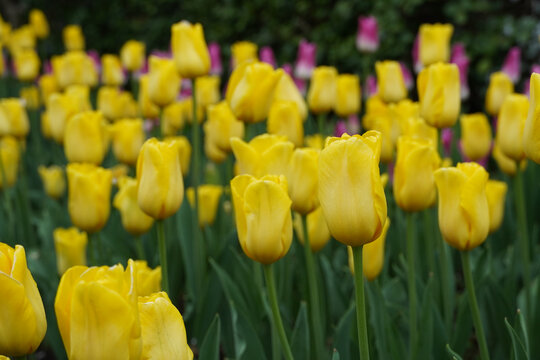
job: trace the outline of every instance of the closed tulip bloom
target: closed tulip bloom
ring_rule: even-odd
[[[251,123],[263,121],[267,117],[272,101],[275,89],[283,73],[282,69],[274,70],[270,64],[259,62],[244,62],[235,69],[231,75],[227,88],[226,95],[226,99],[230,107],[237,118],[245,122]]]
[[[376,131],[368,131],[363,136],[358,135],[350,136],[345,134],[340,138],[327,138],[326,145],[319,157],[319,200],[330,231],[335,239],[349,246],[361,246],[378,238],[382,232],[386,220],[387,210],[386,199],[380,177],[379,166],[379,160],[381,149],[381,134]]]
[[[88,241],[87,233],[79,231],[75,226],[70,228],[58,228],[54,230],[53,234],[57,264],[57,268],[59,275],[64,274],[70,267],[81,265],[86,267],[86,249]]]
[[[202,24],[192,24],[187,21],[182,21],[171,26],[171,46],[176,67],[181,77],[188,78],[194,78],[208,74],[210,67],[210,58],[206,42],[204,36]]]
[[[502,105],[506,97],[514,92],[514,86],[511,80],[508,75],[502,72],[496,72],[490,75],[490,80],[488,88],[486,94],[486,110],[489,114],[493,116],[497,116]]]
[[[141,333],[137,303],[137,285],[133,261],[129,260],[125,272],[122,265],[95,267],[76,266],[67,270],[62,277],[59,284],[54,305],[58,326],[68,358],[85,360],[109,358],[113,354],[116,359],[140,359],[142,346]]]
[[[119,210],[121,216],[122,224],[125,230],[131,234],[137,236],[148,232],[154,223],[154,219],[143,212],[138,205],[137,194],[137,180],[129,177],[121,177],[118,181],[119,190],[115,196],[113,202],[113,206]]]
[[[406,98],[407,96],[407,88],[406,88],[400,64],[396,61],[388,61],[376,62],[375,67],[377,76],[378,94],[384,102],[388,103],[397,102]]]
[[[120,51],[120,56],[122,64],[128,71],[133,72],[139,71],[143,67],[145,60],[145,44],[141,42],[134,40],[128,40],[122,47]]]
[[[144,118],[158,118],[160,110],[158,106],[151,101],[149,93],[149,82],[150,74],[145,74],[139,77],[139,86],[138,103],[141,114]]]
[[[436,149],[438,149],[438,139],[439,135],[437,129],[431,126],[425,122],[423,118],[417,117],[412,117],[404,122],[403,131],[403,135],[409,137],[417,139],[422,139],[431,141],[432,146]]]
[[[523,137],[525,124],[529,107],[529,100],[525,95],[519,94],[511,94],[506,97],[500,110],[497,122],[496,140],[499,145],[500,150],[508,157],[516,161],[520,161],[525,157]]]
[[[197,189],[198,194],[199,214],[199,227],[209,226],[213,224],[215,219],[220,198],[224,187],[216,185],[207,184],[205,185],[200,185]],[[192,207],[195,205],[195,190],[191,187],[187,189],[187,197]]]
[[[175,136],[177,132],[184,128],[185,120],[186,122],[185,115],[184,106],[183,102],[175,101],[164,108],[162,113],[160,122],[162,134],[165,136]]]
[[[66,182],[63,168],[59,166],[54,165],[46,167],[42,165],[38,167],[38,172],[43,183],[43,186],[46,194],[52,198],[57,199],[61,198],[64,195],[66,187]]]
[[[460,119],[461,131],[461,143],[464,154],[473,161],[479,160],[485,157],[490,151],[492,142],[492,131],[487,116],[482,113],[476,113],[472,114],[463,114]]]
[[[89,164],[72,163],[67,165],[68,191],[68,209],[72,223],[79,228],[89,233],[93,233],[101,230],[106,223],[108,219],[110,211],[110,197],[112,181],[112,174],[109,170]]]
[[[161,279],[162,275],[161,270],[161,266],[157,266],[157,267],[153,269],[148,266],[147,261],[141,260],[133,260],[135,275],[137,286],[137,294],[139,297],[144,296],[149,296],[157,292],[161,291]]]
[[[292,209],[300,214],[305,215],[316,209],[319,205],[319,201],[317,192],[318,188],[318,164],[320,151],[312,148],[298,148],[294,150],[291,158],[287,175],[289,195],[292,201]]]
[[[29,23],[33,29],[34,33],[37,38],[43,39],[49,36],[49,25],[47,19],[42,11],[38,9],[31,9],[29,16]]]
[[[330,232],[326,223],[321,207],[318,207],[307,215],[307,227],[311,250],[314,253],[323,249],[329,241],[331,237]],[[301,215],[298,213],[294,213],[294,227],[299,241],[303,246],[304,242],[304,235]]]
[[[11,136],[5,136],[0,138],[0,159],[4,174],[0,173],[0,189],[13,186],[17,179],[17,177],[20,159],[20,146],[15,138]]]
[[[178,147],[179,152],[179,156],[181,167],[182,175],[186,177],[189,172],[192,151],[192,147],[187,137],[183,136],[171,136],[165,138],[163,141],[170,144],[173,143]]]
[[[530,104],[527,118],[524,129],[524,135],[523,139],[524,143],[524,149],[526,156],[535,162],[540,164],[540,74],[536,73],[532,73],[530,81]]]
[[[30,125],[27,113],[21,100],[16,98],[0,99],[0,136],[5,136],[10,135],[19,138],[26,137],[30,129]]]
[[[185,119],[189,124],[193,123],[193,100],[192,96],[190,96],[182,99],[177,103],[181,104],[181,108],[183,115],[183,119]],[[204,109],[198,102],[196,110],[197,117],[197,121],[200,125],[203,122],[204,118]]]
[[[171,302],[166,292],[159,292],[146,297],[139,297],[138,302],[138,307],[140,322],[143,347],[142,348],[141,359],[155,360],[166,359],[193,360],[193,353],[188,345],[186,332],[183,319],[181,314]]]
[[[232,65],[233,69],[237,67],[242,63],[247,62],[258,61],[258,54],[257,56],[258,49],[257,45],[251,42],[247,41],[240,41],[234,43],[231,47]]]
[[[220,149],[217,145],[215,141],[215,138],[211,138],[205,137],[204,140],[204,152],[207,158],[211,160],[213,162],[217,164],[221,164],[222,162],[226,160],[228,153]]]
[[[68,95],[58,93],[54,93],[49,96],[47,103],[47,111],[50,128],[50,132],[54,140],[58,143],[62,144],[64,140],[65,127],[69,119],[79,111],[76,104],[71,99]]]
[[[69,162],[78,162],[91,163],[97,165],[101,164],[105,156],[108,149],[108,136],[106,126],[106,121],[100,112],[89,111],[80,113],[72,117],[69,121],[66,126],[64,138],[64,149],[66,157]]]
[[[398,139],[397,148],[397,158],[394,172],[393,189],[395,197],[397,203],[403,210],[411,212],[421,211],[428,208],[434,204],[436,200],[436,190],[433,172],[439,168],[441,160],[436,149],[433,145],[430,140],[416,139],[402,136]]]
[[[121,162],[130,165],[135,165],[136,163],[139,152],[145,140],[146,136],[144,131],[144,127],[142,119],[122,119],[113,124],[110,128],[113,152],[116,158]]]
[[[154,56],[150,56],[149,61],[148,93],[150,100],[158,106],[163,107],[173,102],[179,94],[180,88],[180,77],[177,72],[173,60],[165,58],[161,58]]]
[[[504,214],[505,200],[508,186],[505,182],[493,180],[488,180],[486,187],[486,193],[489,211],[489,233],[493,233],[501,226]]]
[[[454,125],[460,112],[460,106],[461,100],[460,93],[459,72],[458,67],[454,64],[450,64],[436,63],[422,70],[418,76],[417,83],[420,106],[420,114],[426,121],[429,125],[439,128],[450,127]]]
[[[34,49],[22,49],[17,51],[14,55],[14,60],[15,70],[18,80],[26,82],[32,81],[39,75],[40,67],[40,61],[39,57]]]
[[[166,142],[162,142],[152,137],[144,143],[141,149],[137,162],[137,171],[138,203],[141,209],[148,215],[159,220],[164,219],[174,214],[179,208],[182,202],[184,193],[184,189],[181,165],[179,145],[177,141]]]
[[[204,110],[209,105],[216,104],[220,99],[220,77],[212,75],[210,76],[202,76],[195,79],[195,85],[196,97],[197,105],[203,107]]]
[[[238,175],[231,182],[231,189],[239,241],[244,253],[251,259],[264,264],[270,264],[285,256],[289,249],[292,241],[292,234],[291,201],[287,192],[287,182],[284,176],[267,175],[258,180],[250,175]]]
[[[47,328],[47,324],[42,300],[36,284],[27,266],[26,256],[24,247],[17,245],[13,248],[6,244],[0,242],[0,334],[0,353],[10,356],[21,356],[35,352],[44,338]]]
[[[421,62],[425,67],[438,62],[448,62],[450,57],[450,42],[453,31],[453,26],[450,24],[421,24],[419,31],[419,55]]]
[[[85,39],[80,26],[78,25],[69,25],[63,28],[63,39],[64,45],[67,51],[85,50]]]
[[[24,103],[26,108],[31,110],[35,110],[39,109],[40,105],[41,105],[40,96],[38,88],[34,85],[32,85],[20,89],[20,97],[23,101]]]
[[[318,66],[313,71],[313,72],[307,98],[308,100],[309,109],[316,114],[325,113],[331,111],[335,107],[337,99],[337,81],[338,73],[336,68],[327,66]]]
[[[207,115],[207,121],[205,122],[203,127],[205,136],[205,142],[208,140],[216,145],[223,152],[231,152],[231,146],[230,139],[234,137],[243,138],[244,136],[244,123],[237,119],[232,112],[226,101],[221,101],[221,102],[208,108]]]
[[[268,134],[283,135],[296,146],[302,146],[303,143],[304,133],[303,123],[297,107],[296,103],[291,101],[275,101],[270,108],[267,125]]]
[[[36,46],[36,37],[33,28],[29,25],[24,25],[10,32],[7,45],[11,54],[14,55],[19,51],[25,49],[34,49]]]
[[[103,86],[98,90],[97,101],[97,109],[108,119],[112,121],[122,118],[136,116],[137,110],[137,105],[130,92],[120,90],[119,88],[112,86]]]
[[[71,85],[82,85],[93,86],[97,84],[98,78],[97,70],[91,58],[83,51],[71,51],[61,56],[56,56],[52,58],[51,62],[54,74],[61,89]]]
[[[102,65],[102,81],[104,85],[113,86],[120,86],[124,83],[125,79],[120,58],[116,55],[108,54],[104,54],[101,59]]]
[[[358,113],[360,111],[361,101],[361,95],[360,80],[357,75],[345,74],[340,74],[337,79],[337,91],[335,111],[338,116],[345,117]]]
[[[281,100],[294,101],[296,104],[301,117],[304,122],[307,117],[307,106],[305,101],[297,86],[293,80],[290,75],[284,72],[279,80],[274,93],[274,102]]]
[[[504,173],[510,176],[514,176],[517,171],[517,162],[513,159],[509,157],[501,151],[500,146],[495,140],[492,152],[493,159],[495,160],[500,170]],[[526,157],[519,162],[521,171],[526,168],[527,161]]]
[[[90,88],[86,85],[80,85],[71,85],[66,88],[64,92],[66,95],[70,97],[71,101],[75,103],[79,112],[92,110],[92,106],[90,100]]]
[[[442,168],[435,171],[435,180],[439,195],[439,226],[444,239],[451,246],[461,251],[470,250],[482,244],[488,235],[489,225],[489,211],[486,193],[486,185],[489,175],[483,167],[475,163],[460,163],[455,167]]]

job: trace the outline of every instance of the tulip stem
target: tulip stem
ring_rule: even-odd
[[[278,306],[274,276],[272,264],[264,265],[264,271],[266,279],[267,287],[268,294],[272,312],[274,326],[277,331],[282,347],[283,352],[287,360],[293,360],[293,356],[288,342]]]
[[[143,245],[141,236],[136,236],[134,240],[135,240],[136,250],[138,259],[143,260],[145,260],[145,254],[144,247]]]
[[[166,293],[170,295],[169,292],[168,269],[167,260],[167,249],[165,236],[164,231],[164,220],[158,220],[156,224],[157,228],[158,242],[159,250],[160,262],[162,273],[162,288]]]
[[[312,336],[314,343],[315,355],[310,358],[318,359],[322,357],[325,358],[324,339],[322,326],[322,322],[320,320],[320,308],[318,292],[318,285],[316,276],[314,258],[311,250],[310,241],[307,224],[307,215],[302,215],[302,222],[304,238],[304,250],[306,265],[306,269],[308,281],[309,299],[311,322]]]
[[[470,306],[474,324],[476,331],[477,338],[480,350],[480,356],[481,360],[489,360],[489,354],[481,319],[476,297],[469,256],[469,251],[461,251],[461,255],[463,270],[468,298]]]
[[[354,263],[354,278],[355,284],[357,324],[359,347],[361,360],[369,360],[369,350],[368,335],[366,314],[365,305],[364,285],[363,266],[363,254],[362,256],[363,246],[356,247],[352,247]]]
[[[91,239],[91,245],[89,251],[89,261],[92,266],[98,266],[101,259],[102,252],[101,254],[101,241],[99,231],[95,232],[90,235]]]
[[[524,283],[526,312],[527,316],[531,316],[530,297],[531,274],[530,267],[529,239],[526,214],[523,179],[523,174],[519,162],[517,165],[517,169],[514,181],[515,203],[518,220],[520,237],[520,247],[522,259],[523,279]]]
[[[446,331],[448,336],[450,335],[452,324],[452,305],[451,300],[454,296],[452,292],[453,287],[451,283],[449,271],[448,272],[449,266],[447,248],[446,244],[442,238],[439,230],[437,228],[436,233],[436,241],[438,246],[440,262],[441,279],[442,287],[442,297]]]
[[[415,268],[415,240],[414,236],[415,230],[415,224],[413,216],[413,213],[408,212],[406,215],[407,221],[407,227],[406,232],[407,240],[407,275],[408,281],[409,303],[409,321],[410,359],[413,360],[416,358],[417,330],[417,302]]]

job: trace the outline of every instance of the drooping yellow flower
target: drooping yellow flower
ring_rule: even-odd
[[[137,179],[124,176],[119,178],[118,185],[119,190],[115,196],[113,202],[113,206],[120,211],[122,224],[125,230],[131,234],[137,236],[148,232],[154,223],[154,219],[143,212],[138,204],[137,193]]]
[[[506,183],[501,181],[492,180],[488,180],[486,187],[486,193],[489,211],[489,233],[493,233],[501,226],[504,214],[505,200],[507,189],[508,188]]]
[[[492,142],[492,133],[490,124],[486,115],[482,113],[475,113],[473,114],[463,114],[460,119],[461,131],[461,143],[464,154],[472,161],[477,161],[487,156],[491,148]]]
[[[338,73],[336,68],[327,66],[318,66],[313,71],[307,97],[309,108],[313,113],[317,114],[329,112],[335,108],[337,95],[337,81]]]
[[[177,70],[181,77],[188,78],[194,78],[208,74],[210,67],[210,59],[208,50],[204,36],[202,24],[192,24],[187,21],[182,21],[171,26],[171,30],[172,34],[171,39],[171,46]]]
[[[299,112],[296,102],[290,101],[279,100],[273,102],[268,116],[267,129],[269,134],[283,135],[297,147],[303,144],[304,133],[303,122]]]
[[[47,167],[42,165],[38,167],[38,172],[44,185],[45,193],[52,198],[58,199],[64,195],[66,187],[66,182],[63,168],[59,166],[54,165]]]
[[[505,73],[501,71],[502,72],[496,72],[490,75],[490,80],[486,95],[486,110],[489,114],[493,116],[497,116],[502,105],[504,101],[507,96],[513,93],[514,87],[512,82],[509,76]]]
[[[377,81],[378,89],[377,93],[384,102],[389,103],[397,102],[406,98],[407,96],[407,89],[406,89],[400,64],[396,61],[387,61],[376,62],[375,66],[377,75]]]
[[[107,152],[109,142],[106,125],[106,121],[100,112],[89,111],[83,112],[73,116],[68,122],[65,129],[64,140],[64,149],[66,157],[69,162],[78,162],[91,163],[97,165],[101,164]]]
[[[58,275],[63,275],[68,269],[74,266],[80,266],[78,265],[86,266],[86,249],[88,241],[88,237],[86,233],[77,229],[76,227],[69,228],[56,228],[53,233],[57,264]]]
[[[510,94],[505,99],[501,107],[497,121],[496,141],[499,145],[500,150],[508,157],[516,161],[520,161],[525,157],[524,148],[524,141],[523,137],[525,124],[529,107],[529,101],[525,95],[519,94]]]
[[[426,66],[439,62],[448,62],[450,57],[450,41],[453,31],[453,26],[450,24],[441,24],[438,23],[434,24],[421,24],[419,31],[419,58],[423,65]]]
[[[197,188],[198,196],[198,212],[199,226],[201,227],[213,225],[215,219],[220,198],[223,190],[222,186],[207,184],[201,185]],[[187,196],[191,206],[194,207],[195,203],[195,190],[191,187],[187,189]]]

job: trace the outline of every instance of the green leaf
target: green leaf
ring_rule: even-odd
[[[199,358],[201,360],[212,360],[219,359],[220,332],[220,319],[217,313],[214,319],[208,329],[205,336],[201,346]]]
[[[355,303],[353,302],[345,313],[341,318],[335,330],[334,341],[334,347],[341,355],[345,359],[350,359],[350,342],[352,329],[355,316]]]
[[[236,358],[241,359],[250,360],[255,359],[266,360],[265,351],[261,343],[259,335],[255,328],[244,313],[240,311],[237,311],[236,305],[231,302],[230,304],[231,312],[236,313],[233,318],[236,316],[236,327],[237,331],[234,335],[235,339],[235,348],[239,353]],[[270,332],[270,318],[265,323],[268,327],[268,332]]]
[[[450,358],[450,359],[455,360],[463,360],[461,356],[453,350],[452,349],[449,344],[446,344],[446,349],[448,354]]]
[[[513,355],[515,360],[528,360],[529,358],[524,344],[522,340],[512,326],[511,326],[508,321],[505,317],[504,322],[512,341]],[[518,322],[519,320],[520,313],[518,313]]]
[[[421,305],[420,320],[420,329],[422,329],[417,347],[418,358],[426,359],[433,358],[433,336],[434,338],[433,329],[433,313],[435,310],[433,304],[433,285],[434,279],[431,275],[425,288]]]
[[[291,339],[291,349],[294,356],[294,359],[299,360],[305,359],[306,360],[310,359],[310,346],[309,325],[308,320],[306,303],[302,302],[299,309],[298,314],[293,331]]]

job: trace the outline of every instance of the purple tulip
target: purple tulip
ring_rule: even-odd
[[[315,43],[311,43],[303,39],[300,42],[298,50],[297,60],[295,65],[295,69],[294,73],[296,78],[303,79],[309,79],[316,65],[316,52],[317,48]]]
[[[468,99],[470,91],[468,84],[468,69],[470,61],[466,53],[465,46],[463,43],[455,43],[452,48],[451,59],[451,63],[456,64],[459,70],[460,77],[461,95],[461,99]]]
[[[283,71],[292,77],[293,75],[293,68],[291,64],[290,63],[286,63],[282,65],[282,67]]]
[[[221,75],[222,71],[223,71],[220,53],[220,47],[218,43],[214,42],[209,44],[208,49],[211,62],[211,66],[210,73],[213,75]]]
[[[346,125],[344,120],[340,120],[336,122],[336,124],[334,132],[334,136],[337,137],[341,137],[342,135],[343,134],[347,132],[347,130]]]
[[[356,46],[359,51],[366,52],[374,52],[378,49],[379,45],[378,25],[376,17],[372,16],[364,17],[360,16],[358,19],[358,29],[356,41]]]
[[[451,149],[453,137],[453,130],[450,128],[443,128],[441,132],[441,139],[443,147],[444,155],[446,157],[450,157],[451,155]]]
[[[274,53],[271,47],[267,46],[265,46],[260,49],[259,54],[260,61],[270,64],[271,66],[275,68],[276,66],[276,62],[275,58]]]
[[[511,48],[508,53],[505,59],[504,63],[502,67],[502,71],[508,75],[514,84],[518,82],[521,72],[521,52],[520,48],[516,46]]]
[[[417,34],[414,41],[412,49],[412,52],[413,66],[415,73],[419,73],[422,70],[423,66],[422,62],[420,60],[419,53],[419,49],[420,43],[419,45],[420,39],[419,34]]]
[[[400,64],[404,81],[406,87],[409,91],[413,86],[414,84],[414,80],[412,74],[406,65],[402,62],[400,62]]]
[[[529,82],[530,76],[524,84],[524,94],[527,96],[529,96],[530,84],[530,80]],[[540,65],[538,64],[533,64],[531,68],[531,74],[534,73],[540,73]]]
[[[101,65],[100,56],[97,50],[89,50],[88,49],[87,54],[92,60],[94,64],[94,66],[98,73],[102,72],[101,71]]]
[[[377,93],[378,89],[377,80],[375,76],[373,75],[368,75],[365,82],[365,89],[364,94],[365,92],[365,98],[369,98],[373,96]]]
[[[293,80],[298,89],[303,96],[305,96],[307,92],[307,81],[305,80],[294,77],[293,76]]]

